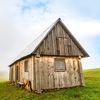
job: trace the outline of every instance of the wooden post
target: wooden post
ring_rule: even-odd
[[[78,63],[80,75],[80,80],[81,78],[80,82],[81,80],[81,86],[85,86],[84,77],[83,73],[81,60],[81,56],[79,56]]]
[[[39,58],[36,58],[36,64],[37,62],[36,66],[37,64],[36,68],[37,66],[36,70],[37,68],[36,73],[37,74],[36,77],[37,75],[36,79],[37,83],[36,81],[37,89],[37,93],[41,93],[41,81],[40,68],[40,63]]]
[[[17,82],[17,76],[16,69],[17,71],[16,65],[15,63],[14,67],[15,65],[15,82]]]
[[[32,80],[31,78],[32,82],[31,85],[32,83],[32,89],[34,90],[33,86],[34,82],[34,71],[33,73],[34,68],[34,64],[33,55],[32,56],[32,74],[31,72],[32,76]]]
[[[11,81],[11,75],[10,77],[11,73],[11,71],[10,67],[11,69],[11,65],[9,68],[9,81]]]
[[[20,64],[18,60],[18,80],[20,83]]]

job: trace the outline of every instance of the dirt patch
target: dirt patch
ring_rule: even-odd
[[[75,98],[80,97],[80,96],[81,95],[78,94],[74,95]]]
[[[95,91],[94,93],[99,93],[99,91]]]

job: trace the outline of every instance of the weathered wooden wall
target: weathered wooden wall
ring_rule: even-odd
[[[10,68],[10,81],[12,81],[11,78],[11,70],[13,67],[13,81],[17,82],[16,77],[17,75],[16,70],[17,65],[18,67],[18,81],[22,82],[22,78],[24,78],[32,82],[33,78],[32,80],[32,72],[33,74],[32,69],[33,63],[32,58],[33,56],[29,57],[29,58],[19,61],[12,66]],[[28,60],[28,72],[25,72],[24,69],[24,61],[25,61]],[[31,87],[34,87],[32,85],[34,84],[31,83]]]
[[[59,22],[50,32],[46,37],[44,40],[43,38],[43,40],[34,53],[38,55],[40,54],[41,55],[54,55],[69,56],[83,56],[83,54],[79,49],[77,46],[77,44],[75,44],[68,34],[68,32],[66,32],[60,24]]]
[[[32,56],[26,59],[22,60],[10,67],[10,79],[11,81],[15,81],[16,83],[16,69],[15,71],[16,66],[19,66],[20,70],[20,82],[22,82],[22,78],[24,78],[31,81],[31,86],[32,90],[37,90],[39,94],[40,92],[41,94],[41,89],[49,89],[60,88],[64,88],[76,86],[83,86],[85,85],[84,80],[84,78],[82,68],[81,59],[80,59],[77,57],[66,57],[50,56],[40,56],[40,58],[37,58],[36,56]],[[66,69],[66,71],[60,72],[54,71],[54,58],[58,58],[65,59]],[[25,72],[24,69],[24,61],[27,60],[28,60],[28,72]],[[13,80],[11,80],[11,70],[13,67]]]
[[[77,57],[64,57],[48,56],[42,56],[39,58],[35,58],[35,64],[34,69],[35,73],[34,76],[35,74],[34,79],[34,87],[33,89],[38,91],[38,93],[41,93],[41,89],[49,89],[60,88],[64,88],[76,86],[83,86],[85,85],[84,80],[82,68],[81,63],[81,59],[80,59]],[[65,59],[66,69],[66,71],[62,72],[55,72],[54,69],[54,58],[59,58],[63,59],[61,58]]]

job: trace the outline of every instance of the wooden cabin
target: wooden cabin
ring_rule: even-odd
[[[16,57],[10,65],[9,64],[10,72],[9,77],[10,81],[18,82],[22,82],[22,80],[23,78],[30,81],[31,83],[31,88],[34,92],[35,89],[37,92],[37,93],[41,93],[41,90],[47,89],[64,88],[79,86],[85,86],[84,78],[83,73],[82,67],[81,58],[88,57],[89,57],[88,53],[86,52],[80,44],[71,33],[61,20],[60,18],[56,21],[49,27],[37,38],[28,46]]]

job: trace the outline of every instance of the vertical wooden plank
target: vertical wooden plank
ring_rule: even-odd
[[[80,72],[79,68],[78,57],[77,59],[77,72],[76,70],[77,76],[77,85],[80,86],[81,85]]]
[[[36,90],[38,90],[38,66],[37,68],[38,64],[37,65],[38,62],[36,57],[35,60],[36,65],[35,63],[36,75]]]
[[[71,40],[69,36],[68,41],[68,55],[71,56]]]
[[[75,47],[76,57],[78,54],[77,46],[75,44]]]
[[[61,37],[61,28],[59,23],[58,22],[56,29],[57,27],[57,37]]]
[[[43,69],[44,71],[43,64],[43,56],[41,56],[40,61],[40,67],[41,79],[41,89],[43,89],[43,77],[44,79],[43,74]]]
[[[51,33],[49,33],[46,39],[46,47],[47,49],[46,48],[47,51],[48,56],[51,52],[50,45],[50,38],[49,34]]]
[[[73,41],[72,42],[72,48],[73,56],[75,56],[75,45]]]
[[[46,56],[46,67],[47,73],[46,73],[47,85],[47,89],[49,89],[49,58],[50,57]]]
[[[40,46],[37,50],[37,52],[36,57],[39,58],[40,56]]]
[[[73,63],[73,59],[71,59],[71,67],[70,71],[71,77],[71,82],[72,84],[71,85],[72,87],[75,86],[75,82],[74,71]]]
[[[55,88],[58,88],[57,84],[57,80],[58,80],[57,77],[58,79],[58,75],[57,72],[54,72],[54,76],[55,84]]]
[[[71,56],[72,56],[74,52],[73,49],[73,42],[71,38]]]
[[[60,85],[60,74],[61,73],[57,72],[57,88],[61,88],[59,87]]]
[[[64,45],[65,49],[64,47],[65,55],[69,56],[68,55],[68,39],[64,38]]]
[[[63,42],[64,40],[64,55],[68,55],[68,39],[66,38],[64,38]],[[68,37],[64,30],[63,31],[63,35],[64,37]]]
[[[40,54],[43,54],[43,41],[40,45]]]
[[[48,58],[44,57],[45,58],[44,63],[44,68],[45,66],[44,70],[44,74],[45,72],[44,77],[45,79],[44,80],[45,86],[44,84],[44,89],[47,89],[47,59]]]
[[[35,69],[33,69],[34,73],[34,90],[37,90],[36,80],[37,74],[37,67],[36,56],[32,57],[34,58],[33,61],[34,59],[34,64],[33,68]]]
[[[16,64],[14,64],[15,68],[15,82],[17,82],[17,69],[16,66],[17,68]]]
[[[52,89],[54,88],[53,80],[54,82],[53,78],[54,80],[53,75],[54,71],[53,66],[53,60],[50,56],[49,59],[49,88]]]
[[[11,81],[13,81],[13,65],[11,68]]]
[[[10,71],[11,66],[9,66],[9,81],[11,81],[11,69]]]
[[[18,80],[20,83],[20,62],[18,60]]]
[[[56,38],[57,34],[57,26],[55,26],[54,33],[54,39],[55,51],[55,55],[57,55],[58,54],[57,49],[57,42],[56,44],[57,40]]]
[[[61,38],[61,55],[64,55],[64,38]],[[64,37],[63,30],[62,26],[61,29],[61,37]],[[61,26],[61,25],[60,24],[60,26]]]
[[[40,67],[40,63],[39,58],[36,59],[37,67],[36,65],[37,69],[36,67],[37,71],[37,73],[36,77],[37,75],[36,79],[37,83],[36,82],[37,88],[37,93],[41,93],[41,78]]]
[[[57,55],[60,55],[60,51],[61,39],[60,38],[56,38],[56,41],[57,45],[56,43],[57,47]]]
[[[43,64],[44,68],[43,73],[44,80],[43,78],[44,82],[43,81],[44,85],[44,87],[43,85],[44,89],[47,89],[47,70],[46,65],[47,67],[47,61],[46,57],[43,57]]]
[[[76,67],[77,65],[75,59],[73,60],[73,64],[74,76],[75,82],[75,86],[77,86],[77,78]]]
[[[48,65],[49,69],[49,90],[51,87],[51,60],[49,56],[49,61]]]
[[[62,75],[62,88],[66,87],[65,86],[65,82],[64,77],[65,72],[63,72]]]
[[[20,70],[20,82],[22,82],[22,66],[19,62]],[[28,75],[27,76],[28,78]]]
[[[67,67],[68,67],[67,64],[68,60],[69,59],[65,58],[65,64],[66,70],[63,74],[63,78],[64,82],[63,87],[65,87],[66,89],[67,85],[67,75],[68,77],[67,73],[68,74],[67,70],[68,72]]]
[[[49,43],[49,54],[52,55],[53,55],[53,46],[52,35],[52,31],[47,35],[49,35],[48,39]]]
[[[52,80],[53,78],[52,88],[56,87],[55,86],[54,74],[54,58],[52,56],[52,62],[51,60],[52,64]]]
[[[49,52],[48,47],[48,35],[45,39],[45,44],[46,54],[50,53]]]
[[[63,72],[60,73],[59,71],[59,88],[62,88],[62,80],[63,82],[62,78],[62,74]]]
[[[32,82],[31,80],[32,84],[31,82],[32,88],[32,90],[36,90],[34,88],[34,61],[33,54],[31,60],[32,58],[32,64],[31,68],[32,66],[32,71],[31,76],[32,74],[31,78]]]
[[[70,87],[71,87],[71,77],[70,72],[71,64],[70,59],[68,59],[67,66],[67,73],[68,71],[67,80],[67,86]]]
[[[66,57],[65,61],[66,67],[66,72],[64,73],[64,77],[65,87],[68,87],[68,83],[67,85],[68,82],[68,78],[67,80],[68,76],[68,67],[67,69],[68,65],[67,66],[68,59]]]
[[[42,89],[45,89],[45,59],[43,55],[43,64],[42,77],[43,77],[42,82]]]
[[[45,50],[44,45],[44,40],[41,45],[41,54],[43,54],[45,53],[44,50],[45,52],[44,48]]]
[[[44,39],[44,54],[46,54],[46,43]]]
[[[55,55],[55,48],[57,46],[53,45],[55,44],[54,41],[55,36],[54,38],[55,34],[54,36],[55,33],[53,32],[54,28],[52,31],[51,35],[52,33],[51,38],[52,38],[52,42],[53,48],[52,46],[53,51],[52,49],[53,55]]]
[[[81,84],[81,86],[85,86],[84,77],[82,67],[81,58],[79,58],[78,61],[80,74]]]
[[[42,50],[41,54],[44,54],[44,42],[42,42],[41,48]]]

